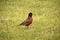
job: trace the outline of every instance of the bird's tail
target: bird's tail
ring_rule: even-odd
[[[16,26],[24,25],[23,24],[23,23],[20,24]]]
[[[23,24],[18,24],[20,25],[16,25],[19,26]]]
[[[18,25],[23,25],[23,23],[22,23]]]

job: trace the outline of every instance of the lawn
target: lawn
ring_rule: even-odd
[[[0,40],[60,40],[60,0],[0,0]],[[22,25],[18,26],[21,22],[22,22],[28,17],[28,13],[29,13],[32,12],[33,14],[32,18],[33,16],[33,21],[31,25],[28,25],[30,26],[26,29],[25,30],[26,26],[20,26]]]

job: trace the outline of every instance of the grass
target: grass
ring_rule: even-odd
[[[0,40],[60,40],[60,0],[0,0]],[[26,26],[16,26],[18,25],[26,19],[29,12],[32,12],[33,14],[33,23],[29,26],[30,27],[26,29],[25,30]]]

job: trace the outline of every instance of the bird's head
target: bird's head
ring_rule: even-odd
[[[31,12],[27,15],[30,17],[32,17],[32,13]]]

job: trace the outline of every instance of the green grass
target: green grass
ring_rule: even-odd
[[[0,40],[60,40],[60,0],[0,0]],[[32,12],[33,14],[33,23],[29,26],[30,27],[26,29],[25,30],[26,26],[16,26],[18,25],[26,19],[29,12]]]

